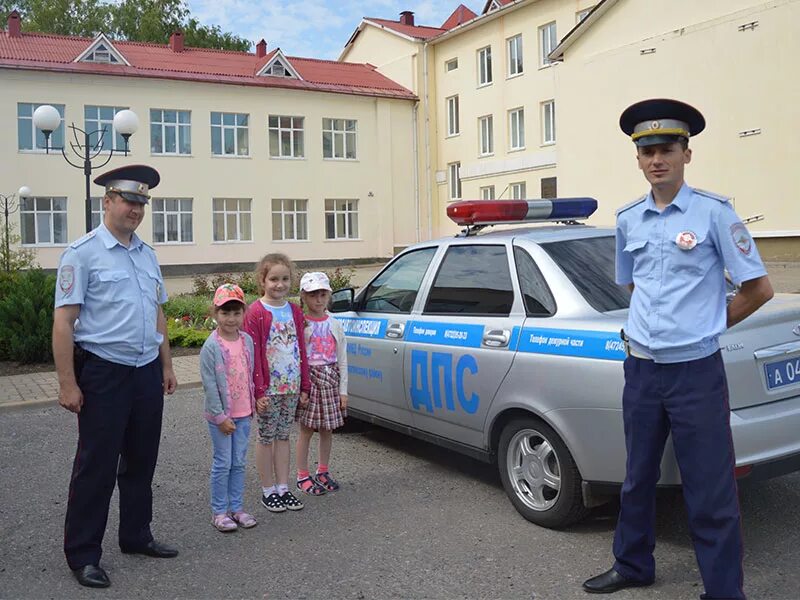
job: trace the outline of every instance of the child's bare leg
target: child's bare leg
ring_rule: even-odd
[[[268,444],[258,443],[256,446],[255,456],[257,469],[259,473],[261,484],[263,488],[269,488],[274,486],[275,482],[273,471],[273,444]]]
[[[319,465],[323,465],[327,467],[330,459],[332,447],[332,437],[333,439],[332,431],[320,429],[319,432]]]
[[[301,424],[296,447],[296,455],[297,471],[308,472],[309,469],[308,462],[310,443],[314,432],[315,431]]]

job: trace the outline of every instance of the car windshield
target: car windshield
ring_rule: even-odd
[[[615,239],[611,236],[607,236],[542,243],[540,245],[563,271],[588,303],[599,312],[605,312],[629,308],[630,294],[628,288],[615,284]]]

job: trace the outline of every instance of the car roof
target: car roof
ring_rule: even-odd
[[[614,235],[614,230],[610,228],[601,228],[584,225],[543,225],[529,226],[513,226],[500,229],[496,228],[466,237],[462,235],[444,237],[413,245],[411,248],[423,245],[428,246],[451,242],[455,240],[460,240],[464,242],[475,241],[491,241],[495,242],[521,238],[536,243],[542,243],[608,236]]]

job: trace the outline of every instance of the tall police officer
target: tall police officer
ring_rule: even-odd
[[[161,176],[151,167],[134,165],[115,169],[93,180],[105,187],[103,224],[70,245],[62,255],[58,271],[53,332],[53,348],[60,386],[59,401],[64,408],[78,414],[79,440],[72,473],[66,517],[64,547],[68,564],[81,586],[106,587],[111,583],[99,563],[111,496],[116,482],[119,486],[120,508],[119,541],[122,552],[165,558],[176,556],[178,551],[154,540],[150,530],[152,515],[152,480],[159,448],[164,392],[171,395],[176,386],[166,330],[166,321],[160,305],[167,300],[161,273],[154,251],[134,233],[143,218],[150,190],[158,184]]]
[[[741,533],[726,378],[718,341],[721,333],[750,315],[774,295],[754,242],[726,198],[689,187],[684,181],[684,169],[693,157],[687,139],[705,129],[705,119],[694,107],[672,100],[654,99],[636,103],[621,113],[620,126],[636,145],[638,164],[651,186],[650,193],[617,212],[616,280],[633,290],[628,320],[624,333],[630,352],[624,364],[623,415],[627,454],[627,472],[621,495],[621,508],[613,546],[616,561],[612,569],[583,583],[589,593],[607,593],[654,583],[655,494],[666,437],[671,433],[680,472],[695,552],[705,588],[702,598],[744,598]],[[725,268],[741,289],[726,309]]]

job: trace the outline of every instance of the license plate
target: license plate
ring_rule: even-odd
[[[775,389],[800,383],[800,357],[796,357],[780,361],[767,363],[764,365],[768,390]]]

